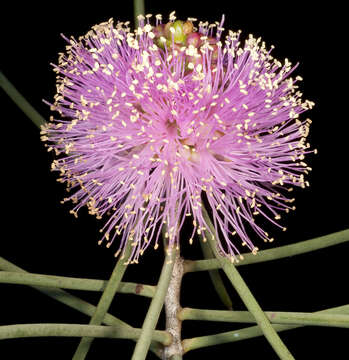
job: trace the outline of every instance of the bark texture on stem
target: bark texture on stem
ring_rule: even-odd
[[[166,331],[170,333],[173,337],[173,341],[170,346],[164,347],[163,359],[167,360],[171,359],[174,355],[182,357],[183,351],[181,340],[181,330],[182,322],[177,316],[177,315],[181,308],[180,305],[180,292],[182,279],[184,272],[183,260],[180,256],[178,251],[174,260],[174,266],[171,278],[165,299],[166,327]]]

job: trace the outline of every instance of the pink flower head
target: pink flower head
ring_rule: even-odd
[[[239,40],[240,32],[229,31],[226,37],[222,40],[223,22],[214,24],[200,23],[194,28],[195,18],[184,22],[176,20],[172,12],[168,24],[162,24],[161,16],[157,14],[154,26],[150,23],[150,16],[140,17],[139,28],[132,33],[126,22],[114,25],[112,20],[95,26],[84,36],[77,40],[70,38],[65,54],[60,54],[59,65],[53,67],[57,74],[57,92],[52,109],[58,111],[60,117],[51,121],[42,131],[49,150],[54,150],[57,156],[52,165],[52,169],[60,172],[60,181],[66,183],[72,194],[69,198],[75,205],[71,212],[76,215],[80,208],[86,204],[90,213],[99,217],[108,216],[102,232],[108,247],[117,238],[119,242],[118,254],[124,250],[127,241],[132,241],[133,249],[130,261],[136,262],[150,244],[157,248],[162,226],[166,224],[169,249],[178,245],[180,231],[186,218],[191,216],[193,225],[190,243],[195,233],[202,234],[207,227],[202,214],[203,203],[211,214],[216,232],[221,235],[217,242],[221,253],[234,259],[238,253],[241,243],[253,251],[257,250],[247,232],[249,226],[263,241],[273,241],[254,219],[257,213],[282,228],[277,222],[281,212],[292,209],[292,200],[284,194],[294,186],[306,187],[304,176],[310,168],[303,162],[304,155],[310,151],[306,141],[310,120],[300,120],[299,115],[313,106],[312,102],[302,100],[296,83],[302,79],[289,77],[294,68],[287,59],[282,63],[274,59],[264,43],[250,35],[243,45]]]

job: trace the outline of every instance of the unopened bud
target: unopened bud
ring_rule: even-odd
[[[191,34],[193,31],[193,23],[190,21],[186,21],[183,25],[183,31],[185,35]]]
[[[187,37],[186,42],[187,46],[192,45],[197,48],[198,47],[200,46],[201,42],[200,36],[197,32],[193,32],[187,35]]]
[[[166,38],[170,38],[171,36],[170,28],[171,28],[173,24],[172,22],[169,22],[165,24],[164,27],[164,35]]]
[[[164,36],[164,31],[165,25],[163,24],[159,24],[159,25],[153,28],[152,31],[154,33],[155,37],[160,38],[162,36]]]
[[[172,36],[173,38],[175,43],[177,43],[184,44],[186,40],[186,36],[183,29],[183,21],[179,20],[178,20],[173,23],[170,22],[166,24],[164,30],[166,38],[172,40]]]

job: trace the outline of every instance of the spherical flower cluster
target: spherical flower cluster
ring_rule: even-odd
[[[310,151],[306,141],[310,120],[300,120],[298,116],[314,104],[303,100],[296,84],[301,78],[289,77],[294,68],[286,58],[284,64],[274,59],[264,43],[250,35],[243,45],[239,40],[240,32],[229,31],[222,41],[223,23],[208,24],[189,18],[186,22],[177,20],[172,12],[168,23],[164,24],[158,14],[152,26],[149,15],[139,18],[139,26],[133,33],[127,23],[118,23],[115,27],[112,20],[95,26],[84,36],[77,40],[71,38],[64,54],[60,54],[59,64],[53,68],[57,73],[57,94],[51,107],[61,115],[42,129],[42,137],[49,151],[54,150],[56,157],[52,164],[52,169],[60,172],[60,181],[67,184],[71,194],[67,199],[76,204],[71,212],[76,215],[79,209],[86,205],[90,213],[101,219],[105,214],[107,220],[101,232],[108,247],[117,237],[119,246],[116,256],[125,249],[126,242],[131,241],[133,248],[129,261],[136,262],[150,244],[157,248],[161,229],[165,223],[169,249],[178,245],[180,231],[189,216],[193,222],[192,233],[188,235],[191,243],[196,233],[200,235],[208,228],[201,211],[205,205],[212,217],[220,253],[236,260],[241,243],[253,251],[257,250],[250,238],[252,228],[257,236],[266,241],[273,241],[255,221],[257,213],[282,228],[277,222],[282,212],[292,209],[292,200],[286,194],[295,186],[306,187],[304,176],[310,169],[303,161],[304,155]]]

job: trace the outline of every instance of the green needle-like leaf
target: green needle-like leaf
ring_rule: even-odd
[[[207,230],[205,232],[212,250],[220,263],[224,271],[229,279],[248,309],[255,318],[263,333],[268,341],[280,358],[282,360],[292,360],[294,358],[282,341],[264,313],[248,287],[233,264],[223,257],[218,253],[216,240],[213,240]],[[215,230],[207,212],[205,208],[202,205],[202,213],[207,226],[208,226],[213,234]]]
[[[232,302],[230,297],[223,282],[223,280],[220,274],[218,268],[217,270],[213,269],[215,270],[209,270],[209,275],[216,292],[224,305],[229,309],[232,309]],[[203,254],[206,259],[211,259],[215,257],[214,254],[211,249],[210,245],[206,242],[204,242],[202,236],[200,240],[200,243]]]
[[[256,255],[249,253],[242,254],[245,259],[234,265],[236,266],[240,266],[275,260],[287,257],[298,255],[336,245],[349,241],[349,229],[348,229],[322,236],[288,245],[277,247],[272,249],[259,251]],[[184,271],[189,272],[204,271],[221,268],[222,266],[221,262],[217,259],[212,259],[208,260],[195,260],[197,261],[187,260],[184,263]]]
[[[183,340],[182,344],[183,344],[184,353],[200,348],[204,347],[211,346],[239,341],[249,339],[263,335],[262,329],[258,326],[252,326],[245,328],[231,331],[207,336],[204,336],[188,339]],[[319,311],[313,314],[348,314],[348,305],[347,305]],[[272,324],[275,331],[279,332],[303,327],[303,325],[294,325]]]
[[[271,323],[282,324],[289,324],[313,326],[321,326],[334,327],[349,328],[349,305],[347,305],[342,307],[342,314],[321,313],[317,312],[315,313],[293,312],[265,312],[265,314]],[[211,310],[184,308],[179,312],[178,316],[180,320],[189,320],[233,322],[238,323],[255,323],[256,321],[252,314],[247,311],[233,311]]]
[[[23,273],[4,271],[0,271],[0,283],[17,284],[35,286],[40,286],[69,289],[93,291],[104,291],[108,283],[107,280],[77,278],[59,276],[45,275],[41,274]],[[139,295],[147,297],[153,297],[155,290],[155,286],[128,282],[120,282],[117,292],[122,293]]]
[[[123,326],[113,325],[115,326],[105,326],[73,324],[59,324],[51,323],[49,324],[43,323],[41,324],[24,324],[0,326],[0,340],[17,338],[32,337],[79,337],[83,336],[88,337],[131,339],[135,340],[139,338],[142,329],[131,328],[127,328]],[[164,331],[153,334],[154,340],[164,343],[169,343],[171,338],[170,334]]]
[[[147,354],[149,347],[152,334],[155,328],[158,321],[161,310],[163,306],[166,294],[171,277],[173,269],[175,256],[176,256],[177,251],[174,247],[170,252],[167,252],[159,280],[157,286],[156,292],[154,296],[150,305],[143,324],[142,329],[142,333],[137,343],[131,360],[142,360],[146,359]]]
[[[138,21],[137,16],[140,15],[145,15],[145,9],[144,0],[135,0],[133,1],[134,5],[134,19],[136,29],[138,25]]]
[[[96,312],[96,306],[93,305],[61,289],[57,288],[49,288],[41,286],[32,286],[33,288],[46,295],[86,315],[91,316]],[[119,319],[109,313],[106,313],[103,320],[104,324],[113,326],[117,325],[121,325],[128,329],[134,329],[131,326]],[[8,271],[14,271],[22,273],[27,273],[25,270],[10,262],[1,257],[0,258],[0,269]],[[157,357],[161,358],[162,349],[162,345],[157,342],[152,342],[150,348],[150,349]]]
[[[45,120],[30,104],[19,92],[5,76],[0,70],[0,86],[6,93],[15,103],[29,118],[38,128],[45,124]]]
[[[105,289],[102,295],[95,312],[90,321],[90,325],[100,325],[111,304],[123,276],[126,270],[127,266],[124,258],[128,259],[131,254],[132,246],[132,242],[129,240],[127,243],[124,254],[118,261],[116,265]],[[87,354],[92,343],[94,337],[83,337],[74,355],[73,360],[83,360]]]

